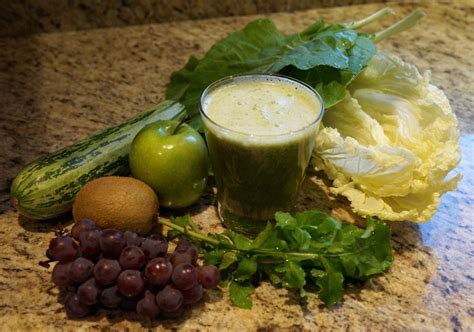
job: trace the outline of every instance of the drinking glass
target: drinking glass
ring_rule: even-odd
[[[209,155],[217,186],[218,213],[221,220],[228,228],[250,235],[254,235],[264,228],[267,222],[273,220],[275,212],[293,210],[314,147],[316,136],[324,110],[324,105],[321,97],[314,89],[304,83],[284,76],[259,74],[226,77],[213,83],[203,92],[200,102],[200,112],[203,122],[209,151]],[[244,132],[230,128],[225,122],[231,121],[232,116],[218,122],[207,112],[215,92],[226,87],[236,87],[243,81],[254,84],[257,91],[266,82],[289,85],[293,88],[305,91],[305,98],[314,98],[315,103],[314,117],[300,128],[290,132],[270,134],[262,134],[258,132]],[[233,103],[241,103],[245,101],[233,98],[224,104],[231,108]],[[291,109],[289,121],[298,114],[298,109]]]

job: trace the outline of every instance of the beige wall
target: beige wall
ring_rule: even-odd
[[[0,36],[11,35],[19,35],[47,31],[58,31],[73,30],[130,25],[177,20],[239,15],[243,15],[281,11],[292,11],[305,9],[313,7],[322,7],[374,2],[386,2],[383,0],[0,0]]]

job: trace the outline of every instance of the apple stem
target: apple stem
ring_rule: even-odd
[[[184,122],[188,119],[187,118],[186,116],[184,117],[183,117],[174,129],[172,133],[172,135],[176,134],[176,133]]]

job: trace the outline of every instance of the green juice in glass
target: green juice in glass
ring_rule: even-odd
[[[300,82],[281,76],[255,74],[229,77],[213,83],[204,92],[201,98],[201,114],[204,124],[211,162],[217,184],[218,212],[223,223],[233,230],[251,235],[255,234],[265,227],[267,221],[273,220],[276,211],[292,211],[307,168],[315,142],[315,138],[323,112],[323,104],[319,95],[310,87]]]

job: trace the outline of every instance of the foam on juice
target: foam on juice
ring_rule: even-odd
[[[285,78],[276,76],[271,78],[267,76],[248,78],[244,76],[241,78],[237,77],[233,82],[208,93],[202,103],[203,111],[209,119],[217,125],[211,126],[213,132],[217,131],[226,136],[230,136],[242,134],[250,136],[262,143],[268,141],[269,136],[287,135],[298,132],[314,123],[322,113],[322,106],[317,96],[309,88]]]

